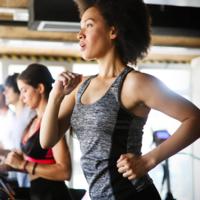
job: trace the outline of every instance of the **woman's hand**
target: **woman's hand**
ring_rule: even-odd
[[[22,153],[20,152],[14,151],[10,151],[12,152],[8,153],[7,157],[5,159],[4,163],[15,169],[19,170],[23,170],[24,163],[25,161]]]
[[[68,72],[68,71],[60,74],[58,78],[54,84],[53,88],[51,93],[52,93],[57,97],[64,97],[66,95],[70,94],[76,87],[81,81],[82,79],[82,75],[76,73]]]
[[[118,172],[122,174],[122,176],[127,178],[130,180],[136,179],[141,177],[145,175],[148,171],[154,167],[155,167],[155,163],[152,158],[148,155],[141,156],[137,156],[131,153],[126,153],[128,154],[122,154],[118,160],[117,162]]]

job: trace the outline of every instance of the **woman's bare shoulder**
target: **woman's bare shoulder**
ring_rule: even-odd
[[[159,80],[155,77],[149,74],[135,70],[134,70],[130,72],[127,76],[125,80],[125,84],[127,84],[127,86],[132,88],[133,87],[142,87],[149,84],[154,82],[158,82]]]
[[[145,102],[151,95],[160,93],[162,91],[166,90],[166,88],[162,82],[157,78],[149,74],[144,73],[139,71],[133,70],[133,71],[129,73],[125,79],[122,89],[123,94],[128,98],[133,99],[134,99],[135,102]]]

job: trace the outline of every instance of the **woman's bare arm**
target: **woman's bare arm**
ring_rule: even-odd
[[[122,95],[122,101],[125,105],[124,106],[129,108],[134,113],[135,110],[139,110],[136,105],[142,104],[149,108],[155,109],[181,122],[181,124],[178,129],[174,132],[170,138],[151,151],[146,154],[142,156],[137,156],[129,154],[121,156],[118,161],[117,165],[120,173],[124,176],[130,179],[136,178],[142,176],[162,161],[168,158],[189,145],[193,142],[200,137],[200,110],[193,104],[189,101],[175,93],[165,86],[165,85],[155,78],[149,75],[139,73],[130,75],[129,79],[125,83],[124,89],[122,90],[126,96],[124,100]]]
[[[34,170],[34,167],[35,163],[31,162],[26,163],[25,159],[20,155],[16,152],[12,152],[8,154],[8,156],[5,161],[5,164],[16,171],[24,171],[28,173],[30,175],[31,179],[34,179],[40,177],[51,180],[55,180],[60,181],[65,180],[69,180],[71,176],[71,159],[67,143],[66,142],[65,137],[64,137],[52,148],[55,161],[55,164],[40,164],[38,163],[35,168]]]
[[[53,148],[53,153],[55,161],[55,164],[38,164],[35,170],[35,174],[33,177],[31,174],[33,167],[33,163],[29,163],[26,168],[32,177],[32,178],[36,177],[40,177],[51,180],[56,180],[60,181],[65,180],[70,180],[71,176],[71,159],[69,151],[68,146],[66,143],[65,137],[63,137]]]
[[[81,76],[76,74],[75,75],[69,72],[65,72],[67,73],[62,73],[59,78],[56,82],[50,94],[48,102],[43,116],[41,125],[40,134],[40,141],[42,148],[46,148],[54,146],[67,130],[69,127],[70,123],[70,119],[73,109],[75,102],[75,95],[76,91],[75,89],[80,82],[81,80]]]

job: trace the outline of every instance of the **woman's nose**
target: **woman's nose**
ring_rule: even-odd
[[[83,29],[80,29],[79,33],[77,35],[77,39],[79,40],[85,38],[85,33],[84,35]]]
[[[24,96],[21,92],[20,95],[20,100],[24,101]]]

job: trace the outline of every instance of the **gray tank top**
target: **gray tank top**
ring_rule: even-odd
[[[94,75],[82,83],[79,89],[77,96],[77,101],[74,108],[71,119],[71,125],[79,140],[82,154],[81,163],[84,174],[89,184],[89,192],[92,200],[124,200],[131,199],[135,192],[143,190],[147,186],[153,182],[148,175],[136,180],[130,181],[126,178],[123,178],[121,174],[117,170],[116,163],[121,154],[130,153],[137,155],[141,154],[143,127],[147,119],[139,117],[132,114],[122,106],[120,102],[121,88],[126,75],[134,69],[127,66],[115,80],[103,97],[94,103],[87,105],[81,104],[81,98],[84,92],[90,83],[91,79],[95,77]]]

